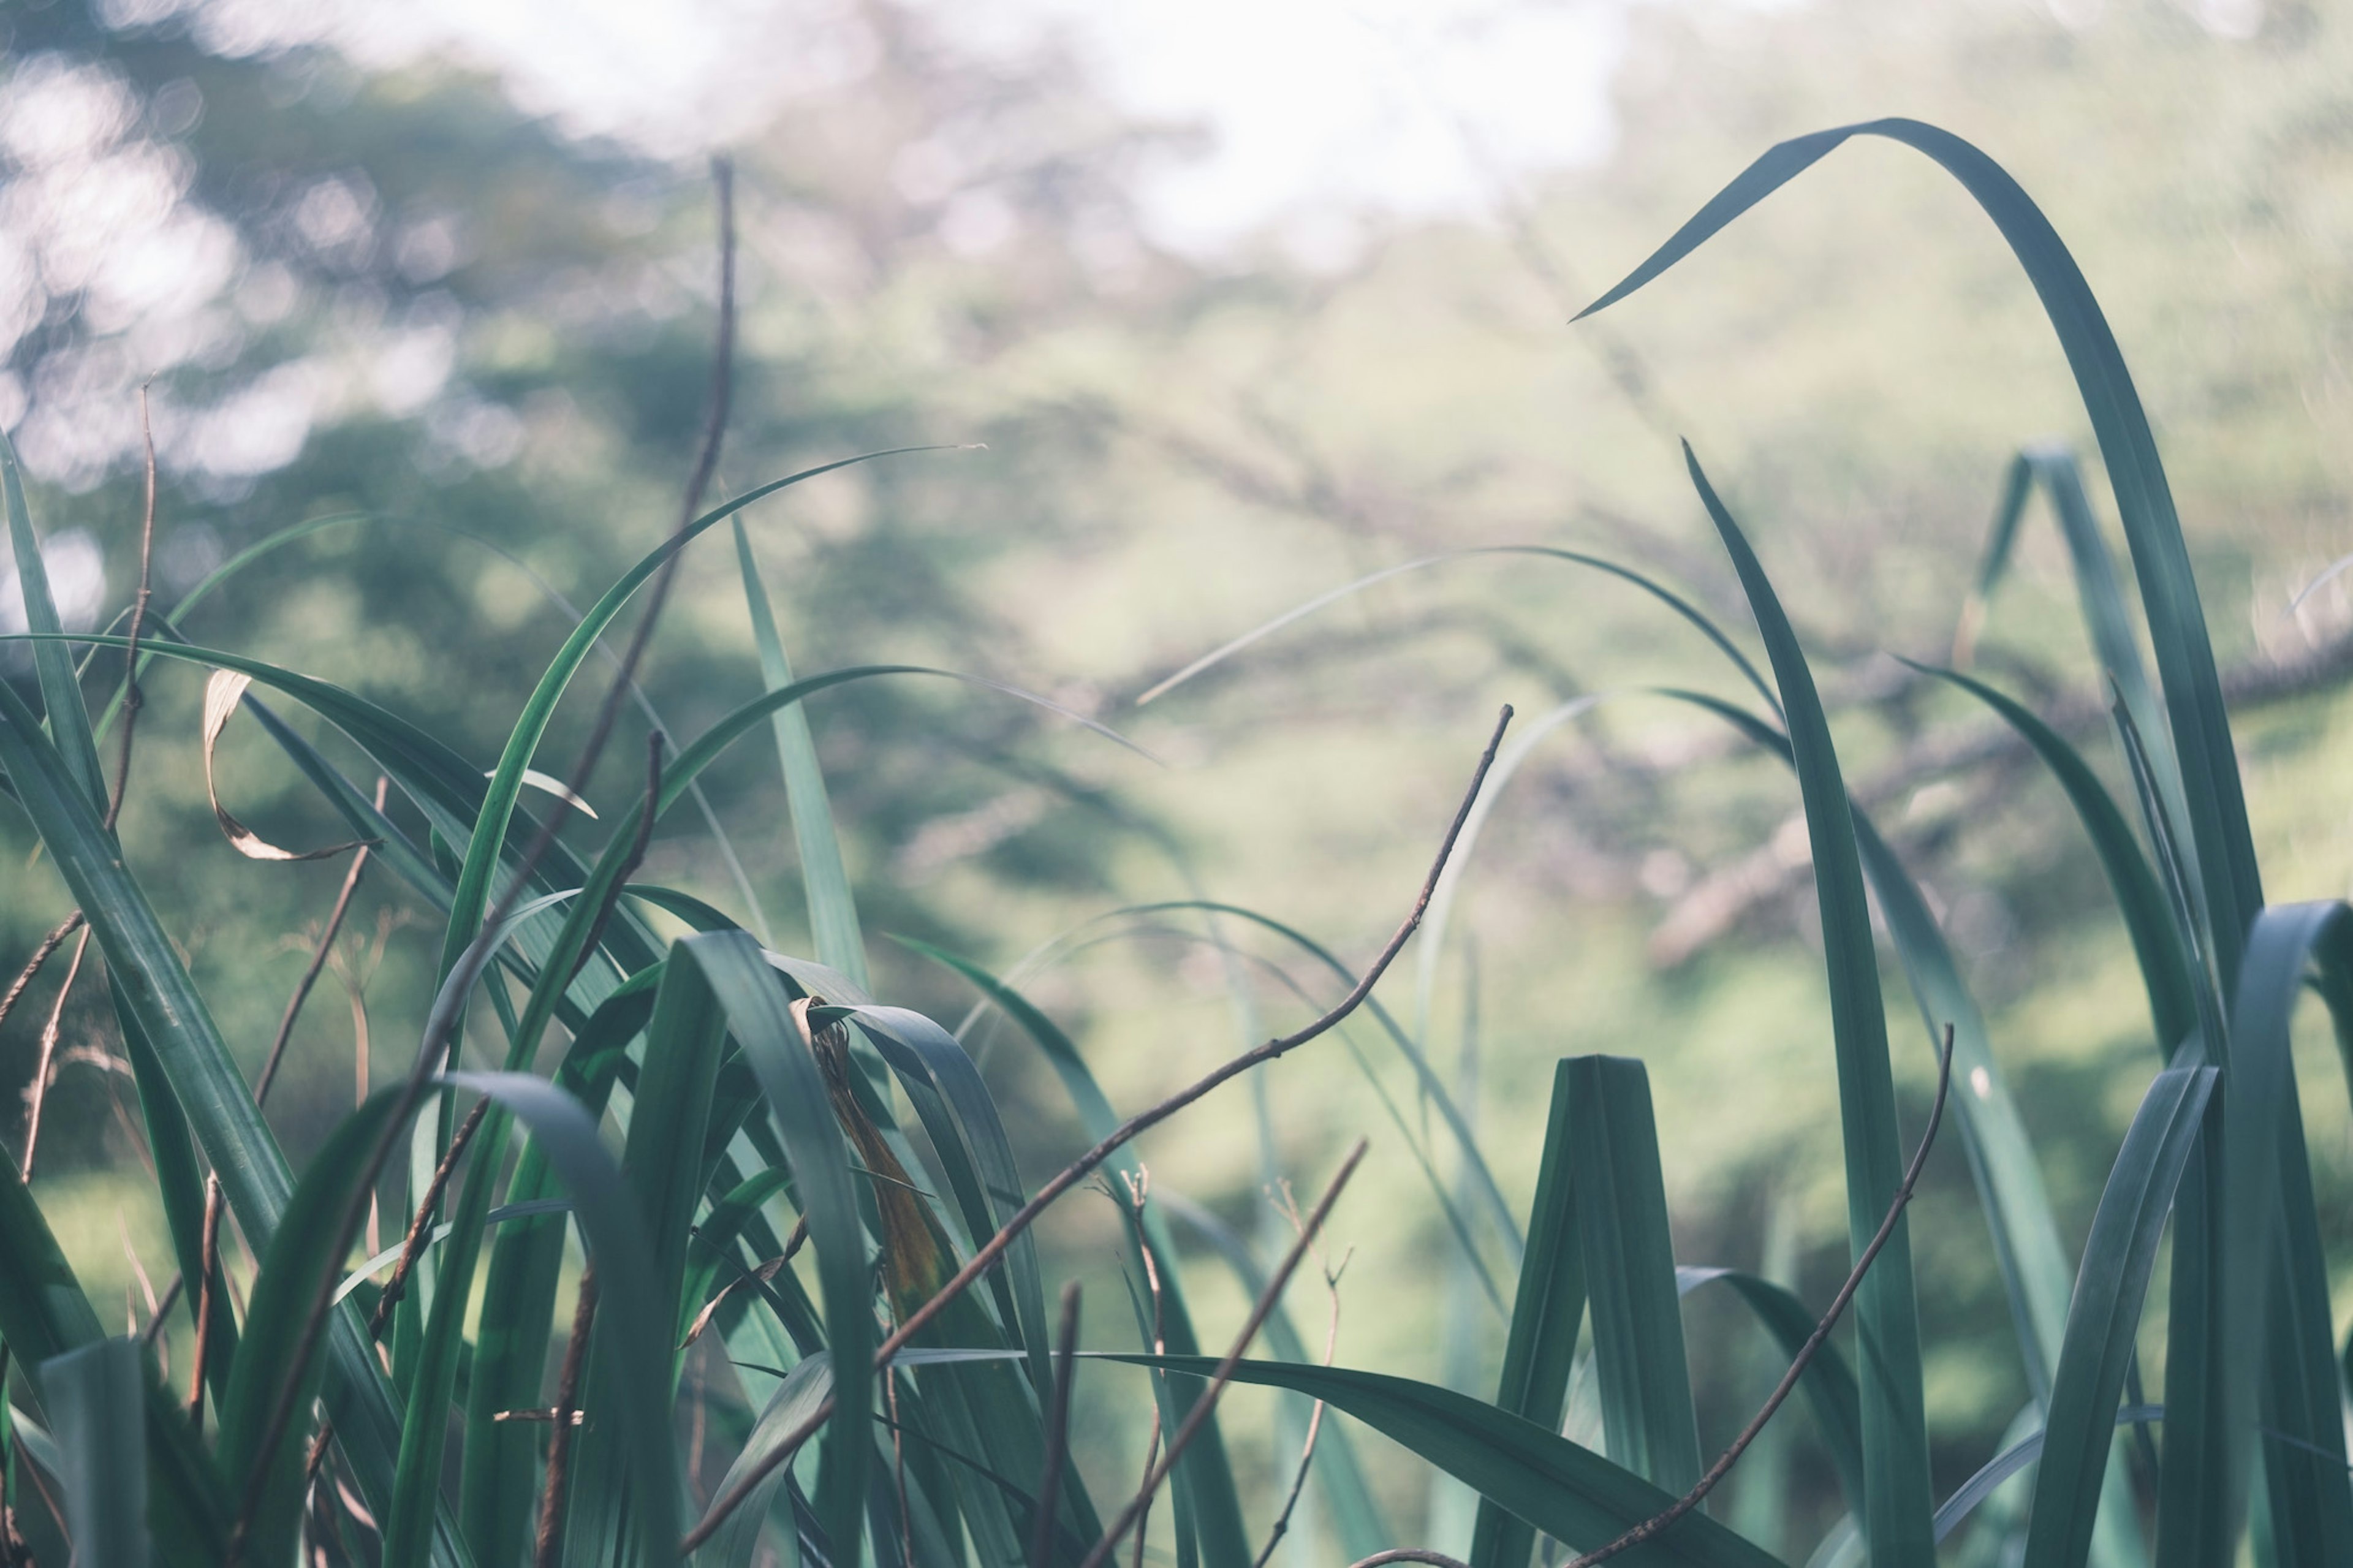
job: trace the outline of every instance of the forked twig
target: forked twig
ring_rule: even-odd
[[[1323,1399],[1314,1400],[1303,1438],[1301,1456],[1288,1494],[1251,1568],[1265,1568],[1287,1532],[1306,1483],[1318,1446],[1320,1432],[1327,1406]],[[1322,1364],[1331,1367],[1335,1352],[1341,1305],[1338,1284],[1348,1259],[1345,1256],[1337,1270],[1324,1263],[1323,1270],[1330,1302],[1325,1346]],[[1287,1182],[1282,1186],[1283,1212],[1296,1230],[1304,1227]]]
[[[1420,923],[1453,848],[1495,757],[1514,710],[1505,705],[1410,910],[1356,986],[1338,1004],[1303,1028],[1240,1053],[1199,1080],[1125,1121],[1050,1179],[930,1299],[877,1347],[874,1364],[881,1370],[951,1301],[981,1277],[1052,1203],[1089,1176],[1123,1146],[1231,1079],[1316,1038],[1345,1020],[1363,1003]],[[681,1543],[681,1556],[702,1545],[766,1476],[788,1459],[831,1415],[835,1405],[830,1394],[807,1420],[723,1495]]]
[[[0,994],[0,1023],[4,1023],[59,945],[83,925],[83,912],[78,909],[47,933],[24,968],[4,994]]]
[[[1368,1141],[1359,1138],[1303,1225],[1300,1234],[1262,1291],[1235,1341],[1186,1419],[1171,1437],[1163,1455],[1137,1495],[1123,1510],[1082,1563],[1081,1568],[1100,1568],[1140,1516],[1199,1430],[1207,1424],[1219,1399],[1268,1316],[1272,1312],[1296,1268],[1313,1245],[1314,1238],[1368,1149]]]
[[[1659,1534],[1696,1508],[1739,1460],[1797,1385],[1799,1380],[1832,1331],[1877,1257],[1892,1237],[1913,1194],[1938,1131],[1947,1101],[1954,1047],[1954,1028],[1948,1022],[1945,1028],[1937,1089],[1926,1128],[1881,1225],[1827,1310],[1760,1410],[1693,1488],[1669,1508],[1633,1527],[1604,1545],[1574,1559],[1566,1568],[1592,1568]]]

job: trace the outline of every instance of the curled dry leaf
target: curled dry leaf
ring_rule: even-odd
[[[291,851],[267,842],[240,822],[220,804],[216,785],[214,763],[216,742],[250,684],[251,677],[226,669],[214,671],[207,683],[203,714],[202,750],[207,791],[217,823],[233,848],[247,858],[265,861],[296,862],[327,858],[373,844],[375,840],[353,840],[304,852]]]

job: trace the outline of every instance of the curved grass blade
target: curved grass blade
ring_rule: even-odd
[[[1560,561],[1601,571],[1642,590],[1689,623],[1734,664],[1777,714],[1779,710],[1779,697],[1750,660],[1703,612],[1649,575],[1603,557],[1559,547],[1514,544],[1473,547],[1419,558],[1376,572],[1319,595],[1219,647],[1145,692],[1136,700],[1141,707],[1271,635],[1373,585],[1407,574],[1462,560],[1498,555],[1525,556]]]
[[[990,1237],[1027,1200],[1012,1152],[992,1097],[962,1045],[932,1020],[908,1009],[860,1006],[850,1017],[868,1035],[907,1092],[944,1168],[970,1237],[976,1243]],[[1034,1241],[1026,1232],[1007,1250],[1004,1271],[990,1275],[990,1288],[999,1305],[1001,1321],[1012,1327],[1028,1353],[1033,1389],[1050,1388],[1042,1289]]]
[[[823,1079],[791,1011],[782,981],[748,934],[719,931],[687,938],[672,948],[671,963],[691,963],[725,1013],[731,1031],[754,1068],[787,1152],[818,1268],[828,1342],[839,1378],[839,1396],[825,1443],[818,1510],[838,1553],[853,1554],[862,1533],[866,1469],[871,1456],[872,1353],[875,1331],[865,1231],[844,1137],[830,1108]]]
[[[1809,1363],[1799,1381],[1851,1511],[1860,1511],[1863,1491],[1860,1396],[1852,1371],[1835,1345],[1826,1342]],[[1676,1270],[1678,1290],[1684,1295],[1709,1283],[1720,1282],[1740,1298],[1781,1349],[1794,1360],[1816,1327],[1816,1317],[1789,1290],[1754,1274],[1722,1268],[1681,1268]]]
[[[1671,1494],[1680,1495],[1698,1481],[1703,1468],[1681,1321],[1675,1268],[1647,1074],[1638,1059],[1606,1057],[1567,1058],[1557,1069],[1567,1083],[1570,1178],[1589,1306],[1607,1447],[1611,1457]]]
[[[325,1278],[344,1261],[332,1253],[344,1213],[398,1096],[385,1089],[342,1121],[305,1173],[266,1249],[250,1297],[243,1345],[220,1416],[220,1458],[239,1498],[251,1500],[244,1562],[280,1563],[293,1558],[302,1503],[303,1445],[300,1425],[280,1436],[273,1450],[264,1451],[269,1420],[290,1380],[299,1380],[295,1411],[306,1414],[325,1366],[319,1357],[291,1365],[304,1323]]]
[[[2047,1407],[2042,1451],[2023,1559],[2024,1568],[2080,1568],[2091,1552],[2105,1472],[2115,1447],[2115,1413],[2121,1399],[2160,1237],[2220,1071],[2213,1067],[2183,1067],[2158,1073],[2125,1138],[2092,1224]]]
[[[1899,1144],[1883,998],[1855,826],[1824,711],[1799,642],[1757,559],[1686,446],[1686,460],[1694,483],[1739,574],[1781,689],[1811,847],[1830,988],[1845,1157],[1851,1246],[1859,1254],[1877,1231],[1901,1181],[1905,1159]],[[1873,1562],[1925,1562],[1934,1551],[1919,1338],[1906,1222],[1901,1217],[1855,1297],[1858,1332],[1866,1350],[1861,1369],[1866,1491],[1864,1534]]]
[[[52,740],[67,773],[94,809],[103,810],[110,795],[69,647],[62,641],[44,641],[34,647],[34,663]],[[0,498],[4,498],[13,557],[27,628],[35,634],[62,634],[63,628],[51,593],[39,541],[33,530],[16,454],[5,434],[0,434]]]
[[[1569,1062],[1556,1065],[1550,1111],[1494,1405],[1549,1431],[1558,1431],[1586,1304],[1587,1285],[1572,1156],[1576,1092]],[[1492,1500],[1481,1499],[1469,1557],[1473,1568],[1524,1568],[1535,1545],[1535,1531],[1527,1521]]]
[[[2349,1488],[2326,1268],[2290,1051],[2290,1020],[2316,954],[2343,971],[2353,949],[2353,922],[2344,903],[2317,903],[2266,909],[2250,931],[2232,1008],[2222,1121],[2224,1152],[2221,1317],[2223,1430],[2232,1438],[2231,1474],[2242,1478],[2253,1435],[2248,1394],[2273,1441],[2263,1449],[2272,1530],[2280,1563],[2303,1565],[2353,1561],[2353,1486]]]
[[[1935,1521],[1935,1534],[1940,1544],[2006,1481],[2040,1459],[2044,1439],[2041,1429],[2007,1447],[1973,1475],[1939,1507]],[[2118,1411],[2116,1425],[2138,1426],[2164,1420],[2166,1413],[2162,1405],[2131,1405]]]
[[[654,1285],[653,1252],[633,1193],[599,1140],[595,1123],[576,1100],[545,1080],[521,1073],[463,1073],[443,1074],[444,1082],[489,1097],[527,1126],[572,1194],[574,1211],[598,1266],[599,1304],[592,1352],[615,1396],[610,1405],[628,1458],[633,1530],[642,1561],[665,1563],[676,1556],[680,1479],[670,1420],[670,1370],[673,1362],[669,1329],[673,1314],[661,1312]]]
[[[863,989],[869,984],[863,935],[842,857],[822,771],[806,712],[797,707],[776,710],[772,720],[800,865],[811,934],[818,959],[850,976]],[[764,683],[771,692],[791,686],[794,679],[748,534],[739,515],[732,523],[738,562]]]
[[[499,1412],[540,1405],[567,1232],[565,1222],[533,1219],[508,1228],[493,1249],[472,1358],[460,1496],[460,1524],[477,1563],[515,1563],[522,1554],[536,1505],[536,1436],[523,1425],[497,1420]],[[636,975],[606,998],[576,1035],[554,1079],[558,1087],[577,1100],[591,1120],[601,1117],[628,1045],[650,1018],[659,966]],[[509,1186],[510,1208],[550,1201],[560,1184],[544,1146],[534,1139],[524,1145]]]
[[[969,961],[910,938],[896,941],[961,974],[1018,1026],[1047,1059],[1070,1099],[1086,1137],[1101,1140],[1122,1122],[1072,1041],[1050,1018],[1016,990]],[[1199,1548],[1212,1563],[1250,1563],[1254,1555],[1219,1426],[1214,1415],[1203,1424],[1174,1471],[1180,1498],[1199,1530]],[[1176,1254],[1156,1206],[1146,1204],[1140,1219],[1141,1239],[1131,1227],[1125,1242],[1140,1278],[1147,1249],[1161,1287],[1161,1336],[1174,1353],[1198,1355],[1200,1345],[1183,1290]],[[1164,1427],[1169,1432],[1187,1419],[1199,1395],[1197,1390],[1169,1386],[1162,1404]],[[1136,1182],[1144,1173],[1131,1149],[1121,1149],[1103,1167],[1115,1182]]]
[[[40,1363],[39,1377],[58,1457],[66,1517],[76,1568],[148,1568],[150,1558],[144,1395],[146,1380],[139,1341],[127,1337],[98,1341]]]
[[[675,1391],[676,1346],[692,1218],[703,1188],[703,1157],[726,1029],[724,1013],[695,963],[668,962],[646,1029],[641,1067],[637,1075],[621,1169],[651,1245],[643,1287],[653,1319],[665,1333],[661,1366],[665,1412]],[[636,1417],[610,1362],[591,1371],[582,1405],[587,1417],[573,1456],[572,1503],[565,1532],[567,1557],[586,1563],[609,1562],[624,1539],[633,1512],[645,1504],[646,1479],[631,1480],[620,1421]]]
[[[2199,1017],[2186,954],[2168,901],[2122,811],[2076,750],[2032,711],[1991,686],[1966,674],[1907,661],[1915,670],[1957,686],[1990,708],[2029,744],[2061,785],[2090,838],[2119,906],[2148,995],[2151,1018],[2161,1053],[2168,1056],[2198,1028]]]
[[[1758,158],[1630,275],[1579,314],[1588,316],[1632,294],[1765,197],[1854,135],[1883,136],[1922,152],[1958,180],[1999,227],[2041,300],[2074,374],[2109,474],[2137,578],[2179,763],[2207,917],[2221,973],[2236,974],[2243,936],[2263,902],[2252,837],[2210,638],[2179,523],[2152,432],[2112,331],[2075,262],[2047,218],[2010,175],[1978,149],[1955,135],[1915,121],[1891,118],[1824,131],[1782,142]]]
[[[1575,1550],[1597,1547],[1669,1507],[1676,1499],[1630,1471],[1561,1436],[1480,1400],[1433,1385],[1371,1372],[1244,1359],[1232,1372],[1235,1382],[1292,1389],[1319,1399],[1368,1425]],[[1704,1515],[1694,1513],[1616,1559],[1630,1568],[1777,1568],[1778,1560]],[[1094,1352],[1102,1359],[1207,1377],[1218,1369],[1218,1358]]]

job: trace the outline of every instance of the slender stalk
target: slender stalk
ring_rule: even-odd
[[[1514,710],[1505,705],[1410,911],[1356,985],[1337,1005],[1303,1028],[1245,1051],[1199,1080],[1124,1123],[1043,1185],[940,1289],[876,1348],[875,1367],[884,1368],[919,1331],[984,1274],[1051,1204],[1083,1180],[1128,1142],[1240,1075],[1282,1056],[1332,1029],[1362,1004],[1419,924],[1472,805],[1493,763]],[[723,1496],[681,1542],[681,1555],[702,1545],[766,1476],[787,1460],[832,1413],[835,1405],[829,1395],[802,1425]]]
[[[217,1269],[219,1226],[224,1204],[224,1190],[216,1174],[208,1174],[200,1248],[200,1279],[195,1331],[195,1343],[188,1403],[190,1420],[199,1436],[202,1431],[205,1385],[210,1323],[216,1304],[211,1282]]]
[[[1368,1149],[1368,1141],[1360,1138],[1344,1161],[1256,1303],[1233,1344],[1137,1494],[1123,1510],[1081,1567],[1100,1568],[1110,1557],[1131,1525],[1134,1525],[1188,1446],[1213,1414],[1217,1403],[1267,1317],[1271,1315],[1320,1228]]]
[[[431,1220],[459,1161],[480,1127],[491,1102],[487,1097],[477,1101],[459,1128],[432,1174],[406,1236],[401,1255],[381,1295],[368,1329],[371,1339],[380,1339],[430,1234]]]
[[[265,1102],[301,1012],[329,959],[368,861],[372,845],[364,839],[357,845],[321,938],[305,970],[284,1011],[257,1083],[254,1095],[258,1107]],[[387,800],[388,779],[378,776],[374,804],[380,813]]]
[[[1882,1249],[1892,1237],[1914,1192],[1941,1123],[1950,1081],[1955,1031],[1949,1022],[1945,1028],[1938,1084],[1927,1127],[1878,1231],[1858,1258],[1851,1273],[1765,1405],[1694,1487],[1669,1508],[1634,1526],[1603,1546],[1574,1559],[1566,1568],[1592,1568],[1661,1533],[1696,1508],[1739,1460],[1797,1385],[1800,1376],[1826,1342]]]
[[[25,1148],[21,1163],[21,1177],[28,1184],[32,1178],[49,1080],[53,1072],[63,1013],[86,955],[90,935],[86,925],[79,934],[65,976],[40,1036],[37,1069],[28,1090],[29,1105]]]
[[[1287,1532],[1313,1465],[1327,1404],[1320,1398],[1314,1403],[1299,1461],[1286,1499],[1251,1568],[1265,1568]],[[1324,1277],[1330,1299],[1325,1351],[1321,1363],[1329,1368],[1335,1358],[1340,1317],[1339,1274],[1345,1270],[1347,1259],[1344,1258],[1339,1271],[1324,1267]],[[1298,1224],[1295,1204],[1290,1203],[1287,1183],[1284,1193],[1292,1219]]]
[[[1350,1568],[1378,1568],[1382,1565],[1400,1563],[1433,1564],[1440,1568],[1470,1568],[1469,1564],[1448,1555],[1425,1548],[1399,1548],[1382,1552],[1358,1561]]]
[[[1046,1450],[1033,1522],[1029,1559],[1032,1568],[1050,1568],[1060,1487],[1068,1458],[1070,1410],[1074,1377],[1074,1358],[1080,1323],[1081,1289],[1077,1280],[1070,1280],[1061,1292],[1060,1330],[1055,1350]]]
[[[581,1277],[573,1323],[560,1377],[557,1402],[549,1416],[553,1424],[545,1483],[535,1541],[533,1568],[554,1568],[558,1557],[568,1479],[568,1468],[583,1365],[596,1310],[597,1289],[593,1258],[586,1267]]]
[[[140,417],[144,458],[144,494],[141,536],[139,584],[132,606],[126,642],[122,723],[116,775],[102,826],[111,833],[115,827],[125,798],[137,717],[143,704],[143,695],[137,678],[140,639],[151,596],[151,570],[157,492],[157,472],[150,408],[149,386],[143,383],[139,389]]]

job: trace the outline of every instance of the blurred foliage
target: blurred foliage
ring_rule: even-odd
[[[1673,439],[1686,435],[1748,521],[1822,663],[1852,779],[1886,777],[1876,805],[1938,906],[1990,1016],[2066,1224],[2082,1226],[2133,1100],[2115,1070],[2147,1059],[2139,996],[2085,846],[2015,759],[1944,773],[1910,764],[1953,733],[1977,733],[1960,700],[1900,679],[1882,650],[1941,658],[2007,461],[2021,443],[2086,437],[2056,345],[1979,216],[1932,172],[1883,149],[1841,153],[1839,177],[1803,183],[1688,264],[1672,289],[1572,330],[1565,320],[1762,145],[1781,136],[1882,112],[1949,126],[2001,159],[2066,233],[2110,313],[2165,444],[2226,666],[2259,677],[2328,653],[2353,626],[2344,579],[2290,611],[2295,592],[2352,542],[2353,25],[2337,7],[2269,5],[2244,37],[2168,0],[2042,6],[2018,0],[1635,8],[1618,79],[1616,148],[1524,190],[1499,177],[1491,222],[1379,227],[1339,267],[1308,268],[1271,247],[1215,264],[1155,249],[1130,194],[1138,171],[1178,153],[1184,129],[1134,124],[1051,47],[1018,60],[964,52],[919,8],[852,6],[855,68],[795,93],[740,140],[745,301],[735,412],[721,471],[731,489],[859,450],[936,442],[948,450],[887,460],[762,507],[754,531],[797,668],[890,658],[954,666],[1044,690],[1156,754],[1157,767],[1011,706],[870,682],[812,710],[871,927],[943,941],[999,967],[1103,910],[1198,887],[1362,955],[1397,918],[1495,704],[1525,711],[1637,681],[1717,682],[1704,649],[1654,605],[1596,577],[1477,560],[1400,578],[1138,711],[1129,699],[1228,636],[1364,571],[1462,545],[1576,543],[1659,571],[1744,625],[1730,575],[1683,481]],[[592,593],[670,525],[699,418],[712,333],[708,195],[692,163],[579,139],[512,104],[496,80],[431,58],[367,67],[332,45],[234,32],[226,8],[54,1],[0,12],[0,407],[42,492],[63,598],[77,559],[93,625],[126,601],[139,536],[137,386],[153,375],[159,605],[212,565],[290,522],[342,511],[367,520],[317,534],[242,575],[182,628],[355,687],[440,733],[470,737],[484,765],[567,624],[557,598]],[[1756,1266],[1769,1215],[1784,1205],[1818,1300],[1842,1269],[1833,1102],[1802,865],[1786,855],[1795,797],[1772,765],[1730,753],[1702,723],[1631,696],[1569,726],[1523,774],[1492,826],[1455,931],[1476,941],[1482,1134],[1517,1202],[1533,1182],[1551,1058],[1610,1049],[1648,1058],[1686,1260]],[[125,841],[235,1043],[257,1065],[341,872],[235,861],[208,821],[195,752],[197,685],[159,674],[143,723]],[[1124,1105],[1226,1053],[1229,975],[1197,925],[1145,923],[1031,979]],[[2000,1286],[1956,1152],[1933,1165],[1915,1225],[1931,1362],[1930,1408],[1947,1479],[1989,1454],[2023,1395],[2002,1355]],[[2275,898],[2343,895],[2353,848],[2332,788],[2353,746],[2328,680],[2249,711],[2247,776]],[[1343,1361],[1433,1373],[1440,1300],[1426,1261],[1443,1245],[1423,1177],[1393,1141],[1356,1193]],[[690,557],[647,686],[666,724],[685,734],[758,689],[733,564],[715,544]],[[2062,555],[2038,516],[1979,660],[2044,703],[2098,702]],[[365,981],[379,1072],[397,1070],[429,990],[432,921],[407,924],[387,879],[370,883],[338,973]],[[713,771],[709,795],[781,946],[801,945],[772,762],[757,746]],[[1264,1100],[1286,1157],[1328,1152],[1359,1131],[1392,1137],[1374,1096],[1336,1053],[1269,1074]],[[1203,1119],[1146,1151],[1170,1187],[1257,1225],[1262,1161],[1250,1118]],[[348,1096],[354,1009],[330,982],[310,1006],[275,1113],[299,1152]],[[221,765],[235,810],[286,844],[338,837],[290,771],[240,729]],[[108,1108],[118,1075],[69,1066],[48,1147],[56,1181],[129,1156]],[[10,821],[0,952],[25,952],[65,911]],[[744,900],[691,814],[675,816],[652,852],[659,876],[741,910]],[[1704,1436],[1732,1430],[1750,1393],[1730,1330],[1694,1333]],[[885,948],[886,991],[952,1016],[966,999],[943,973]],[[2343,1197],[2353,1158],[2332,1101],[2307,1100],[2325,1194]],[[0,1032],[0,1087],[28,1072],[52,981]],[[1460,949],[1422,1003],[1450,1061],[1463,1045]],[[1051,1233],[1077,1259],[1101,1259],[1118,1222],[1108,1204],[1063,1215]],[[79,1254],[99,1297],[127,1276],[96,1197]],[[566,710],[547,754],[568,758],[589,708]],[[103,1046],[100,1008],[69,1011],[66,1034]],[[636,786],[608,763],[590,798],[611,806]],[[1063,1147],[1058,1120],[1016,1137],[1025,1153]],[[1018,1109],[1027,1060],[990,1060]],[[1807,1474],[1804,1510],[1831,1507],[1828,1474]],[[1407,1076],[1371,1056],[1414,1121]],[[1297,1008],[1279,985],[1256,996],[1270,1017]],[[1924,1052],[1898,1056],[1925,1100]]]

